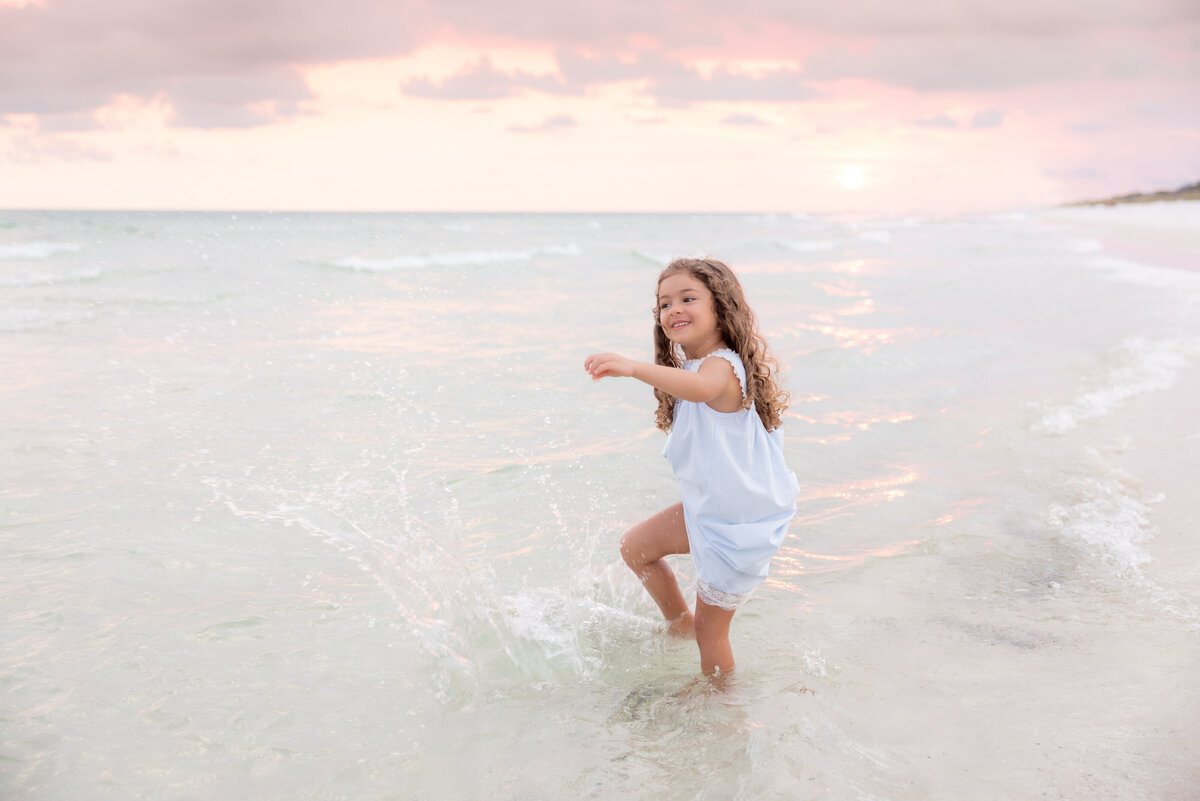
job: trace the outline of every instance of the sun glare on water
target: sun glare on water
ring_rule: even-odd
[[[863,170],[861,166],[857,165],[848,165],[843,167],[840,177],[840,182],[845,189],[850,190],[855,190],[861,188],[863,184]]]

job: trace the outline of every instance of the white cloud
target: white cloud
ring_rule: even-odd
[[[527,126],[521,125],[517,125],[509,126],[508,131],[516,133],[534,133],[574,127],[578,125],[577,120],[568,115],[556,115],[546,119],[539,124]]]

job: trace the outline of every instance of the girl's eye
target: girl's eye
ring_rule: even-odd
[[[691,302],[695,300],[695,298],[691,297],[685,297],[683,302]]]
[[[662,303],[660,306],[660,310],[664,310],[668,308],[669,307],[669,303]]]

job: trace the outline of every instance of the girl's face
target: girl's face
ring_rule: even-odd
[[[702,281],[687,271],[679,271],[669,275],[660,282],[658,290],[658,315],[659,323],[668,339],[681,346],[687,358],[697,358],[720,346],[722,339],[714,306],[712,293]]]

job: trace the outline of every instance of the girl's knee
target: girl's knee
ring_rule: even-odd
[[[642,537],[632,536],[630,531],[621,539],[620,550],[622,559],[638,578],[644,581],[649,574],[655,570],[663,556],[652,551],[648,553],[646,540]]]
[[[697,641],[702,649],[709,644],[715,644],[728,639],[728,627],[718,625],[704,614],[696,616],[694,629]]]
[[[622,536],[620,543],[620,550],[621,556],[626,565],[635,570],[645,565],[646,561],[642,546],[635,544],[635,538],[631,536],[632,532],[628,532]]]
[[[695,626],[697,641],[703,644],[709,644],[728,647],[728,638],[733,612],[704,604],[698,598]]]

